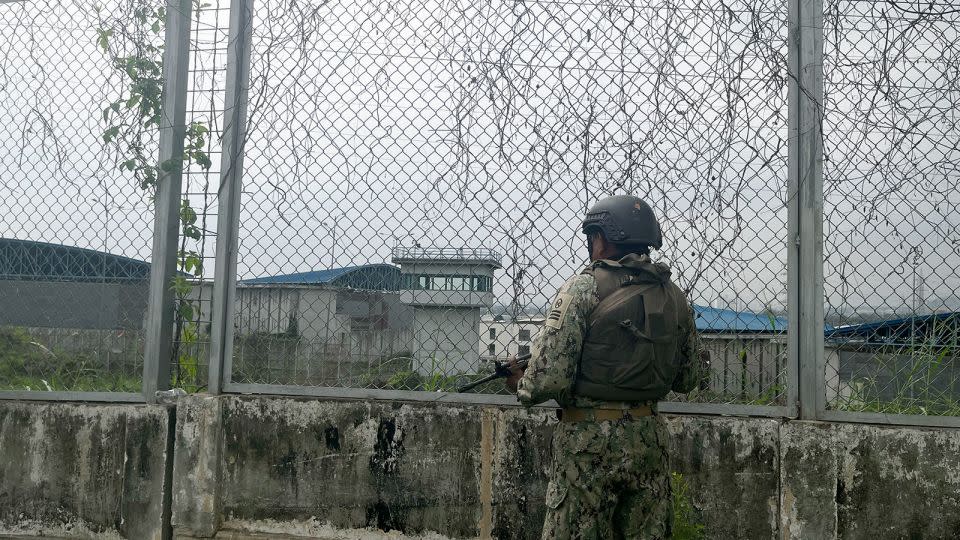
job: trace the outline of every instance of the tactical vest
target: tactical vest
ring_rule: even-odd
[[[670,271],[664,266],[647,262],[628,266],[611,266],[600,263],[591,266],[583,272],[593,275],[597,282],[599,302],[587,320],[587,330],[574,389],[575,395],[606,401],[644,401],[661,399],[669,392],[680,367],[678,344],[680,329],[681,305],[685,305],[683,294],[670,280]]]

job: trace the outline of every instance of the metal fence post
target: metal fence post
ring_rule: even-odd
[[[788,253],[788,356],[793,371],[789,395],[791,406],[799,399],[799,417],[812,420],[825,405],[824,380],[823,198],[822,141],[823,85],[823,0],[790,0],[788,54],[789,102],[788,192],[789,196]]]
[[[246,118],[249,82],[250,54],[252,36],[253,0],[231,0],[230,13],[225,101],[225,128],[222,145],[221,180],[218,192],[218,219],[212,314],[211,348],[209,366],[208,393],[220,393],[232,370],[234,304],[236,292],[236,275],[244,142],[246,137]]]
[[[175,299],[171,285],[177,271],[177,247],[179,234],[183,146],[184,143],[190,42],[189,38],[192,0],[166,0],[166,15],[165,46],[163,60],[163,98],[160,125],[158,164],[175,164],[162,170],[158,181],[155,202],[155,216],[144,351],[144,366],[142,388],[146,402],[156,402],[156,391],[170,388],[170,366],[174,321]]]

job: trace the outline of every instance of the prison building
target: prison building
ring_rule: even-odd
[[[240,381],[325,385],[376,384],[378,375],[405,372],[452,375],[477,372],[480,368],[476,347],[480,315],[492,306],[494,270],[500,267],[499,256],[492,251],[472,249],[397,248],[393,251],[392,262],[263,277],[238,281],[236,320],[237,340],[234,355],[234,370]]]
[[[398,247],[392,251],[392,262],[399,265],[401,274],[401,302],[413,308],[413,339],[424,360],[418,370],[426,374],[442,371],[447,374],[474,373],[480,369],[480,355],[477,349],[481,315],[491,309],[494,300],[493,289],[494,272],[501,268],[501,255],[494,250],[479,248],[440,248]]]
[[[136,373],[141,367],[144,317],[147,305],[150,266],[147,262],[90,249],[20,239],[0,238],[0,334],[21,335],[52,358],[60,358],[62,354],[81,355],[86,369]],[[0,349],[5,345],[0,338]]]
[[[323,385],[337,385],[368,382],[360,379],[385,361],[396,355],[409,356],[412,345],[411,322],[413,318],[411,309],[400,302],[400,270],[391,264],[370,264],[248,279],[238,281],[235,326],[237,336],[234,354],[234,370],[240,380],[252,382],[272,382]]]
[[[142,261],[89,249],[24,240],[0,238],[0,305],[5,306],[0,312],[0,325],[32,327],[83,329],[141,329],[146,304],[150,265]]]

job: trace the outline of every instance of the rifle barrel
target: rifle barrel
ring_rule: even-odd
[[[485,377],[458,387],[457,392],[461,393],[466,392],[476,387],[487,382],[494,380],[501,377],[498,373],[494,373]]]
[[[497,363],[494,373],[473,382],[458,387],[457,392],[466,392],[482,384],[500,378],[505,378],[509,376],[507,372],[503,371],[506,365]],[[531,356],[530,352],[516,357],[517,365],[522,369],[526,369],[529,363]]]

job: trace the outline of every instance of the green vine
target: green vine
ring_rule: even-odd
[[[117,17],[105,18],[100,7],[96,8],[100,22],[96,38],[97,44],[124,80],[123,93],[103,109],[103,141],[118,149],[119,170],[132,175],[139,188],[154,196],[158,183],[164,174],[179,168],[186,171],[193,163],[206,172],[213,165],[205,150],[209,128],[202,122],[193,122],[186,126],[182,159],[169,159],[157,165],[155,146],[163,111],[163,40],[167,13],[162,0],[127,0]],[[180,230],[180,244],[177,255],[177,273],[170,286],[177,298],[173,358],[176,368],[172,381],[175,386],[195,390],[200,388],[197,382],[199,359],[195,346],[199,339],[200,307],[191,297],[193,290],[192,280],[203,275],[203,259],[195,246],[203,239],[203,230],[197,225],[198,215],[186,197],[182,197],[179,214]]]

